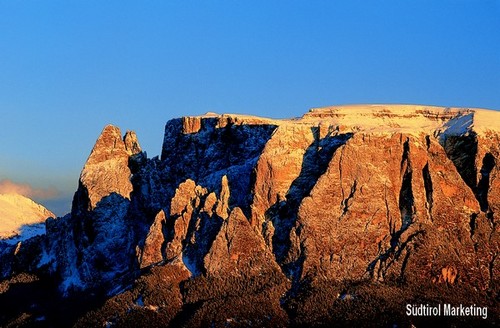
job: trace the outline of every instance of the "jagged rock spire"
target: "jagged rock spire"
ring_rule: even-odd
[[[112,193],[116,193],[126,198],[130,198],[130,193],[132,189],[130,178],[131,173],[128,165],[129,157],[142,151],[134,131],[128,131],[123,138],[120,129],[112,125],[107,125],[103,130],[92,150],[85,164],[80,176],[80,184],[79,191],[84,188],[88,196],[89,203],[87,209],[94,209],[99,201],[104,197]]]

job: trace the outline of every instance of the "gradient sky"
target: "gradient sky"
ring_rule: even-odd
[[[71,196],[77,186],[79,173],[96,139],[104,126],[110,123],[136,131],[140,142],[150,157],[160,154],[164,124],[170,118],[214,111],[220,113],[244,113],[272,117],[300,116],[312,107],[352,103],[407,103],[500,109],[500,0],[378,1],[112,1],[73,0],[51,1],[0,1],[0,178],[42,190],[59,190],[58,195],[38,199],[59,215],[69,210]]]

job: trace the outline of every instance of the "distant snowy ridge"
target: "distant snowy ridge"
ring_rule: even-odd
[[[16,242],[22,239],[26,239],[41,234],[45,233],[45,225],[43,224],[47,218],[56,216],[53,213],[41,205],[28,198],[18,194],[0,194],[0,239],[6,239],[14,237],[7,242]]]

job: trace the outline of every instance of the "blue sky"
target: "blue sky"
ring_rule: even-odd
[[[59,196],[40,200],[59,215],[67,211],[83,164],[102,128],[109,123],[136,131],[143,147],[151,157],[160,153],[164,124],[170,118],[213,111],[221,113],[246,113],[271,117],[299,116],[312,107],[352,103],[411,103],[500,109],[500,0],[383,1],[119,1],[66,0],[62,1],[0,1],[0,178],[39,188],[58,189]]]

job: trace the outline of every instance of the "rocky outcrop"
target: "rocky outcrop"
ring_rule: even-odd
[[[140,255],[139,262],[141,268],[147,267],[151,265],[159,263],[164,260],[162,252],[162,247],[165,240],[164,235],[163,228],[165,224],[165,213],[161,210],[156,216],[154,221],[150,228],[145,240],[143,249],[140,251]]]
[[[362,105],[314,109],[297,120],[274,120],[238,115],[208,115],[170,120],[166,125],[161,157],[150,159],[141,150],[134,133],[129,131],[123,138],[118,128],[107,126],[99,138],[82,172],[71,215],[47,221],[47,235],[29,247],[36,255],[31,266],[16,264],[18,269],[47,274],[66,296],[91,292],[109,299],[97,312],[99,316],[85,315],[81,325],[131,324],[139,318],[173,326],[239,325],[275,326],[325,324],[338,317],[349,321],[349,310],[358,311],[373,301],[394,305],[392,318],[404,318],[404,304],[415,301],[450,301],[445,297],[461,297],[460,301],[494,305],[500,291],[498,255],[500,251],[498,216],[500,197],[498,173],[500,114],[488,110],[396,105]],[[8,269],[3,276],[13,275]]]
[[[242,275],[249,278],[274,271],[279,274],[279,268],[275,261],[272,252],[265,245],[263,237],[252,229],[248,220],[240,209],[236,207],[231,212],[229,216],[222,225],[208,253],[204,259],[204,265],[208,276],[215,276],[224,277],[228,275]],[[253,251],[248,252],[249,248]]]

